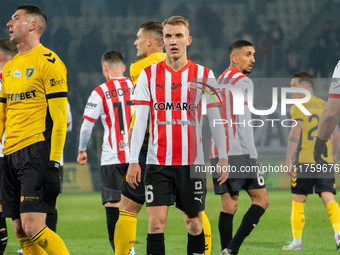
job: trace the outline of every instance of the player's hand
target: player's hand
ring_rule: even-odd
[[[286,166],[288,170],[287,174],[293,177],[292,166],[292,159],[290,158],[286,158]]]
[[[220,184],[218,185],[222,185],[228,179],[229,173],[229,167],[228,160],[223,158],[220,158],[217,164],[217,171],[220,177],[217,181]]]
[[[321,156],[327,157],[328,155],[326,143],[328,141],[324,141],[317,137],[316,140],[313,153],[313,156],[316,163],[319,164],[323,165],[324,164],[328,164]]]
[[[127,177],[127,181],[130,187],[131,187],[134,189],[135,189],[137,188],[135,187],[140,185],[137,183],[141,182],[141,169],[138,163],[130,163],[128,168]]]
[[[60,163],[55,161],[49,161],[47,171],[46,169],[45,176],[45,180],[44,189],[45,187],[44,194],[44,199],[49,202],[53,202],[57,197],[60,191],[60,174],[59,176]]]
[[[78,151],[78,153],[77,162],[82,165],[87,164],[87,155],[86,151]]]
[[[130,127],[128,131],[128,140],[129,148],[131,148],[131,140],[133,128]]]

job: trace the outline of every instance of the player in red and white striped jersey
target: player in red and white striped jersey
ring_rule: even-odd
[[[2,88],[2,71],[5,64],[9,61],[15,56],[17,52],[17,47],[7,38],[3,38],[5,39],[0,39],[0,92]],[[5,218],[2,217],[2,210],[1,195],[1,191],[0,194],[0,254],[3,254],[5,250],[7,243],[7,227]],[[0,177],[2,176],[3,166],[4,155],[3,154],[4,145],[4,141],[5,133],[0,141]],[[0,190],[1,188],[1,182],[0,184]]]
[[[320,117],[318,128],[317,138],[315,144],[313,155],[315,160],[319,164],[323,164],[328,163],[323,159],[322,159],[321,155],[327,155],[327,148],[326,143],[336,126],[339,114],[340,114],[340,60],[335,67],[332,77],[331,85],[329,91],[329,97],[327,101],[326,105]]]
[[[138,155],[142,145],[149,112],[151,112],[150,128],[151,128],[145,177],[146,197],[146,203],[149,219],[149,231],[147,239],[147,254],[165,254],[164,239],[164,231],[166,223],[168,208],[171,203],[171,194],[176,190],[176,206],[184,212],[185,223],[188,231],[188,254],[204,254],[205,245],[201,213],[204,209],[206,192],[205,177],[200,173],[196,176],[191,176],[190,166],[204,164],[202,145],[202,96],[204,90],[211,90],[216,93],[212,86],[215,80],[212,70],[194,63],[187,59],[186,49],[193,39],[189,36],[189,23],[182,17],[174,16],[163,22],[163,36],[162,40],[166,51],[166,60],[148,67],[142,71],[137,82],[134,104],[136,104],[136,117],[135,126],[141,128],[133,130],[131,141],[131,153],[128,177],[129,185],[134,188],[140,181],[140,168],[138,164]],[[208,107],[207,111],[211,127],[213,127],[213,119],[220,118],[217,107],[212,98],[208,96]],[[219,164],[225,167],[229,166],[225,149],[225,139],[219,139],[217,143],[221,157]],[[223,127],[212,128],[214,139],[223,136]],[[227,172],[220,179],[221,183],[226,180]]]
[[[269,201],[262,174],[258,166],[257,159],[258,156],[254,141],[253,128],[247,124],[251,118],[251,113],[247,105],[248,92],[253,91],[253,82],[244,74],[251,73],[255,60],[254,56],[255,52],[253,45],[249,41],[240,40],[233,42],[229,48],[230,60],[230,65],[218,79],[218,83],[233,86],[241,90],[245,98],[244,109],[244,114],[235,115],[233,107],[233,101],[234,97],[229,88],[222,88],[222,101],[221,114],[223,119],[228,121],[224,123],[226,143],[230,166],[238,170],[236,173],[230,173],[229,178],[223,185],[219,185],[215,178],[213,179],[214,183],[215,194],[221,195],[222,203],[222,207],[219,220],[219,227],[222,251],[221,255],[232,254],[238,254],[239,248],[246,237],[254,228],[265,211],[269,204]],[[238,230],[233,239],[232,236],[233,217],[237,210],[239,190],[246,190],[252,201],[252,205],[246,213]],[[216,164],[218,155],[212,143],[211,153],[212,159],[211,158],[212,166]],[[242,174],[243,167],[253,168],[257,172],[248,174],[246,173]]]
[[[119,187],[127,170],[129,158],[128,133],[128,126],[130,122],[133,110],[131,101],[134,89],[131,79],[123,76],[125,69],[122,55],[117,51],[110,51],[103,54],[102,59],[101,58],[103,73],[108,82],[102,84],[96,88],[91,94],[86,105],[83,117],[84,121],[81,127],[80,134],[79,152],[77,161],[81,164],[87,164],[86,146],[90,138],[93,127],[98,118],[100,117],[104,128],[103,142],[101,160],[100,182],[101,188],[102,202],[106,210],[107,226],[110,243],[114,252],[114,229],[119,216],[119,202],[121,199],[121,191]]]

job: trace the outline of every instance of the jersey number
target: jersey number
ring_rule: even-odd
[[[154,195],[152,189],[153,191],[153,186],[151,185],[147,185],[145,188],[145,198],[147,203],[152,203],[154,199]]]
[[[308,120],[309,122],[313,122],[312,121],[315,117],[317,121],[317,124],[308,131],[308,140],[310,140],[314,141],[315,139],[312,135],[312,134],[316,129],[317,131],[319,120],[319,116],[315,114],[314,114],[310,116]]]
[[[122,103],[120,102],[114,102],[113,105],[114,108],[117,108],[118,112],[118,118],[119,122],[120,134],[123,135],[125,134],[124,123],[122,107]],[[130,106],[132,105],[132,101],[126,101],[126,106]]]

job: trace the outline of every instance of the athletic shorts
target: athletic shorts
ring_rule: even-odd
[[[199,212],[205,210],[205,199],[207,191],[205,173],[201,173],[201,177],[193,178],[190,177],[190,166],[172,166],[146,165],[145,182],[145,188],[146,206],[168,206],[173,204],[173,194],[176,194],[176,207],[183,211],[188,213],[195,212]]]
[[[62,193],[63,183],[63,173],[64,173],[63,169],[63,165],[61,165],[59,169],[60,183],[60,193]]]
[[[50,201],[47,203],[44,199],[44,193],[45,173],[47,169],[50,153],[50,142],[45,141],[43,142],[39,142],[31,145],[4,157],[4,164],[2,180],[2,191],[3,217],[12,218],[16,219],[20,217],[20,213],[32,212],[49,213],[54,213],[55,201]]]
[[[313,194],[313,187],[315,191],[319,196],[321,192],[331,192],[336,194],[336,190],[334,174],[332,170],[332,166],[330,165],[327,166],[329,170],[325,173],[314,173],[316,178],[310,178],[312,173],[308,172],[311,168],[310,166],[316,164],[308,164],[304,163],[302,164],[298,164],[296,168],[296,175],[291,180],[291,192],[294,194]],[[309,178],[302,178],[307,173]]]
[[[100,175],[100,183],[102,200],[102,204],[105,204],[107,202],[120,201],[121,199],[121,194],[120,185],[127,171],[128,167],[128,163],[124,164],[120,164],[106,165],[101,166]]]
[[[144,179],[146,164],[146,159],[148,148],[149,147],[142,146],[139,156],[139,163],[141,170],[141,181],[137,187],[136,185],[136,189],[131,188],[128,183],[127,180],[127,172],[125,175],[120,186],[123,195],[133,201],[141,205],[145,203],[145,192]]]
[[[220,177],[217,172],[214,172],[213,175],[214,190],[216,195],[220,195],[227,192],[228,193],[239,195],[240,190],[260,189],[265,188],[264,180],[261,172],[260,174],[254,173],[244,173],[244,178],[233,178],[234,173],[230,171],[229,176],[225,183],[221,185],[217,182],[218,178]],[[250,166],[250,159],[249,155],[241,155],[239,156],[228,156],[228,160],[229,166],[236,170],[234,171],[240,171],[241,166]],[[216,166],[218,162],[219,158],[211,159],[211,165]],[[238,172],[238,176],[240,175]]]

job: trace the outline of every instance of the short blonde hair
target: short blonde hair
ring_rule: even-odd
[[[163,27],[164,29],[165,25],[184,25],[189,32],[189,24],[188,20],[187,20],[181,16],[173,16],[168,19],[166,19],[163,23]]]

